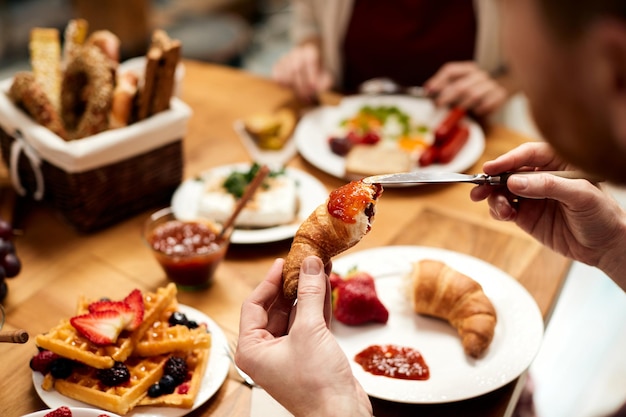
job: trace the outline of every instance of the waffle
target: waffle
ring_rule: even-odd
[[[144,319],[140,326],[133,332],[122,331],[115,344],[103,346],[95,345],[78,333],[68,320],[62,320],[59,325],[36,337],[36,344],[40,347],[49,350],[67,358],[75,360],[96,368],[104,369],[112,367],[115,361],[123,362],[131,355],[136,344],[142,338],[146,331],[160,316],[164,309],[172,303],[176,295],[176,285],[171,283],[167,286],[159,289],[154,293],[144,294]]]
[[[187,353],[186,361],[189,373],[191,377],[179,386],[174,393],[164,395],[154,398],[146,396],[139,402],[139,405],[158,406],[165,406],[187,408],[191,408],[199,391],[208,361],[210,350],[207,348],[197,348]]]
[[[134,354],[138,356],[151,356],[169,353],[176,351],[187,351],[198,348],[209,348],[211,343],[211,335],[208,333],[205,325],[201,325],[197,328],[191,329],[183,325],[177,325],[171,326],[168,322],[169,316],[179,308],[175,300],[162,313],[160,319],[154,322],[147,330],[137,344],[134,350]]]
[[[90,404],[102,409],[122,415],[126,414],[137,405],[146,394],[148,388],[159,380],[163,372],[163,367],[167,359],[167,355],[162,355],[146,358],[132,357],[126,360],[125,364],[129,370],[131,376],[129,382],[113,387],[105,387],[96,377],[96,369],[89,366],[77,367],[67,379],[56,379],[53,384],[54,388],[60,393],[70,398]]]

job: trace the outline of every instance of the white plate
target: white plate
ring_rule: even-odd
[[[277,150],[266,150],[259,148],[256,141],[249,135],[244,126],[244,122],[241,120],[236,120],[233,125],[233,127],[243,144],[246,148],[252,160],[260,164],[266,164],[270,167],[276,169],[281,168],[297,154],[297,150],[295,142],[292,138],[289,138],[281,149]]]
[[[102,415],[105,415],[109,417],[121,417],[116,414],[110,412],[97,409],[90,408],[86,408],[68,407],[72,413],[72,417],[98,417]],[[47,409],[28,414],[21,417],[43,417],[47,414],[53,411],[52,409]]]
[[[329,137],[337,130],[341,121],[356,114],[365,105],[377,106],[386,105],[394,105],[409,115],[413,120],[426,125],[434,130],[447,114],[447,110],[437,109],[431,100],[404,96],[364,96],[358,95],[344,98],[338,106],[323,106],[313,110],[302,117],[295,129],[293,138],[300,153],[307,161],[321,170],[338,178],[349,180],[355,180],[346,176],[345,169],[345,158],[332,152],[328,143]],[[425,172],[463,172],[473,166],[483,154],[485,143],[484,135],[479,125],[466,117],[464,121],[470,129],[470,135],[467,143],[450,163],[444,164],[434,164],[423,168],[417,167],[413,169]]]
[[[191,409],[167,407],[139,406],[128,412],[127,417],[178,417],[186,415],[197,408],[211,398],[223,384],[229,371],[230,362],[226,353],[227,339],[220,327],[211,319],[203,313],[191,307],[179,303],[179,311],[185,313],[189,319],[202,323],[206,323],[211,334],[211,347],[209,361],[196,399]],[[40,387],[44,376],[38,372],[33,372],[33,384],[38,394],[44,403],[53,410],[61,406],[95,408],[90,405],[64,396],[56,391],[45,391]]]
[[[252,244],[279,241],[293,237],[301,223],[305,219],[316,209],[318,205],[324,202],[328,196],[328,192],[322,183],[307,173],[293,168],[285,168],[286,175],[296,180],[297,184],[297,192],[299,200],[299,209],[296,221],[289,224],[257,229],[235,229],[231,237],[231,243],[240,244]],[[181,219],[193,219],[198,217],[199,200],[202,196],[204,184],[201,180],[190,179],[183,182],[173,194],[171,205],[174,214]],[[250,169],[249,162],[216,167],[206,172],[227,175],[234,171],[246,171]],[[199,177],[207,174],[203,173]]]
[[[512,381],[528,368],[538,351],[543,337],[543,320],[539,308],[533,298],[516,280],[490,264],[470,256],[442,249],[413,246],[392,246],[358,252],[333,260],[333,270],[342,275],[354,266],[375,276],[378,296],[389,311],[389,321],[385,324],[374,324],[352,327],[334,321],[331,328],[339,343],[351,362],[354,374],[369,395],[386,400],[407,403],[446,403],[475,397],[492,391]],[[403,277],[410,271],[412,262],[427,258],[441,260],[480,283],[497,311],[497,322],[494,338],[484,357],[475,360],[465,355],[458,334],[454,328],[444,321],[415,314],[406,295]],[[430,379],[423,381],[403,380],[374,375],[365,371],[353,359],[356,354],[367,347],[376,344],[394,344],[413,347],[421,352],[430,370]]]

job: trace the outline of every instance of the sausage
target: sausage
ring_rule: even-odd
[[[464,125],[460,125],[455,131],[449,139],[439,147],[437,162],[442,163],[447,163],[451,161],[458,153],[468,140],[469,136],[469,128]]]
[[[464,117],[466,113],[465,109],[458,107],[454,107],[456,108],[451,109],[444,120],[440,124],[435,131],[435,135],[434,142],[436,146],[440,146],[444,144],[451,136],[454,132],[462,118]]]
[[[435,162],[438,158],[439,149],[432,145],[425,149],[422,153],[419,158],[419,166],[424,167],[428,166]]]

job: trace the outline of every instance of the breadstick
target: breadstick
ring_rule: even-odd
[[[30,40],[29,44],[31,65],[35,78],[40,85],[55,110],[59,112],[60,106],[61,78],[61,49],[59,35],[59,30],[51,28],[32,28],[30,35]]]
[[[111,112],[109,118],[109,128],[118,128],[126,126],[129,124],[132,118],[133,104],[137,93],[138,77],[133,71],[126,71],[118,76],[117,83],[113,93]]]

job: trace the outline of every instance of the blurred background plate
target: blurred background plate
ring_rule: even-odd
[[[304,159],[319,169],[335,177],[352,181],[355,178],[347,178],[345,171],[345,158],[332,152],[328,142],[329,138],[339,129],[341,121],[353,116],[365,105],[374,106],[396,106],[419,124],[425,124],[433,131],[447,114],[447,110],[436,108],[431,100],[399,95],[389,96],[379,96],[358,95],[345,97],[338,106],[323,106],[315,109],[304,115],[297,125],[293,136],[298,150]],[[434,164],[424,168],[417,167],[413,169],[428,172],[432,171],[447,172],[464,172],[475,164],[483,154],[485,143],[484,133],[477,123],[467,117],[462,120],[467,124],[470,130],[470,135],[466,144],[451,162],[444,164]]]

